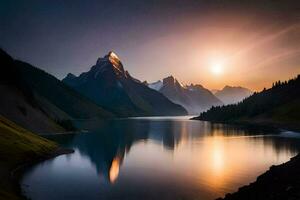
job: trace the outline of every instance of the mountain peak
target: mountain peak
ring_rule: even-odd
[[[110,61],[113,66],[119,70],[124,72],[123,66],[119,58],[116,53],[115,53],[112,51],[111,51],[104,57],[106,58]]]
[[[206,89],[200,84],[191,84],[186,87],[188,88],[201,89]]]
[[[71,81],[77,78],[74,74],[70,73],[66,74],[68,75],[62,80],[65,81]]]
[[[68,73],[66,77],[67,78],[76,78],[76,75],[72,74],[73,73]]]
[[[120,60],[116,53],[112,51],[109,52],[109,53],[102,58],[98,58],[97,62],[96,63],[96,67],[98,70],[96,71],[103,71],[109,67],[109,66],[113,68],[113,69],[117,75],[126,75],[124,70],[123,65]]]
[[[234,88],[232,86],[226,85],[225,85],[223,89],[224,90]]]
[[[111,62],[115,62],[120,63],[121,62],[119,58],[115,52],[111,51],[109,51],[109,52],[106,56],[105,54],[105,58],[108,58]]]
[[[179,115],[188,114],[182,106],[175,104],[162,94],[147,87],[140,81],[131,76],[128,71],[125,71],[121,62],[117,54],[111,51],[103,57],[98,59],[96,64],[88,71],[81,74],[72,81],[63,81],[68,85],[72,87],[76,90],[97,104],[102,106],[113,113],[121,117],[134,116],[157,115]]]
[[[158,81],[147,85],[149,88],[159,91],[172,101],[177,104],[181,105],[191,114],[199,113],[208,109],[213,105],[220,105],[223,103],[219,99],[214,96],[211,92],[199,84],[195,84],[185,85],[181,84],[176,78],[171,75],[163,79],[163,81]]]
[[[225,105],[229,104],[233,104],[237,103],[241,101],[252,94],[253,92],[250,90],[246,88],[239,86],[230,86],[226,85],[223,89],[216,92],[215,94]]]
[[[162,88],[163,84],[161,80],[158,80],[158,81],[148,84],[148,87],[157,91],[158,91]]]
[[[177,80],[171,75],[172,76],[169,76],[163,79],[163,85],[174,85],[175,84]]]
[[[186,88],[186,86],[185,86],[174,77],[171,75],[163,79],[163,85],[165,86],[169,85],[167,86],[173,86],[179,88]]]
[[[238,91],[242,90],[252,92],[252,91],[247,88],[246,88],[239,86],[231,86],[227,85],[222,89],[223,91],[226,90],[224,91],[229,90],[238,90]]]

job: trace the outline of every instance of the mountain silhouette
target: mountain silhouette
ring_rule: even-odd
[[[70,121],[74,119],[108,118],[113,116],[111,112],[106,111],[72,89],[53,76],[29,64],[12,58],[7,53],[0,49],[0,64],[1,68],[0,83],[0,90],[2,95],[0,99],[0,114],[12,121],[34,132],[43,133],[59,131],[63,131],[65,129],[73,129],[72,123]]]
[[[249,97],[253,92],[250,90],[246,88],[240,87],[225,86],[222,90],[217,91],[214,93],[216,97],[218,97],[225,105],[230,104],[232,104],[237,103],[241,101],[247,97]]]
[[[197,114],[208,109],[212,106],[220,105],[223,103],[219,99],[214,96],[209,90],[205,88],[201,85],[192,85],[194,84],[184,86],[184,85],[180,83],[177,79],[172,76],[170,76],[163,79],[163,81],[159,81],[149,84],[147,86],[162,93],[172,101],[183,106],[187,110],[189,114]]]
[[[109,52],[105,57],[99,58],[94,66],[92,66],[90,70],[81,74],[77,77],[72,74],[68,74],[63,80],[63,82],[105,109],[110,111],[119,116],[125,117],[130,116],[179,115],[184,115],[188,112],[182,107],[172,102],[160,93],[147,87],[145,84],[131,76],[128,71],[125,71],[123,65],[117,55],[113,52]]]

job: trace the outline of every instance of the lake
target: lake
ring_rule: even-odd
[[[150,117],[99,121],[80,121],[76,124],[86,131],[76,134],[49,136],[49,138],[56,141],[62,146],[72,148],[76,151],[72,154],[59,156],[36,165],[29,169],[24,175],[21,181],[22,192],[29,198],[35,200],[80,200],[85,199],[98,200],[102,199],[107,200],[146,200],[150,199],[185,200],[192,199],[209,200],[224,196],[227,192],[235,192],[239,187],[249,183],[255,181],[257,176],[264,172],[272,165],[276,165],[287,161],[300,151],[300,140],[297,133],[263,129],[256,127],[245,127],[230,125],[214,124],[207,122],[189,120],[188,117]]]

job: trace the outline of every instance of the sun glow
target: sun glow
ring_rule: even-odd
[[[224,69],[223,70],[223,65],[219,63],[214,63],[211,67],[211,72],[215,75],[221,75],[222,74]]]

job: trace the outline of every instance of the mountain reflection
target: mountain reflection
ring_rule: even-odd
[[[109,172],[109,181],[112,183],[114,183],[117,178],[118,177],[121,163],[124,157],[122,157],[116,156],[113,160],[111,164],[111,166]]]
[[[224,138],[229,137],[245,137],[249,141],[254,142],[263,140],[264,146],[271,145],[277,150],[278,156],[281,151],[292,151],[297,152],[299,149],[294,148],[299,145],[292,144],[293,141],[284,138],[276,139],[266,136],[260,136],[264,133],[274,134],[274,130],[264,130],[255,128],[231,126],[230,125],[214,124],[195,121],[188,121],[154,120],[141,119],[137,120],[123,119],[125,120],[115,120],[103,122],[95,121],[91,121],[79,124],[85,129],[89,129],[89,133],[85,133],[68,136],[61,136],[55,138],[58,142],[75,149],[88,158],[95,167],[99,176],[104,178],[108,183],[114,183],[118,178],[123,161],[133,145],[140,141],[146,142],[151,141],[163,147],[167,151],[171,153],[181,144],[205,141],[210,146],[204,146],[210,150],[204,152],[209,152],[206,159],[207,165],[199,164],[209,168],[210,173],[207,179],[211,180],[211,185],[215,185],[222,184],[222,177],[226,174],[225,170],[230,168],[224,166],[225,157],[224,156]],[[237,148],[235,154],[242,154]],[[230,166],[231,171],[235,169],[235,166]]]

